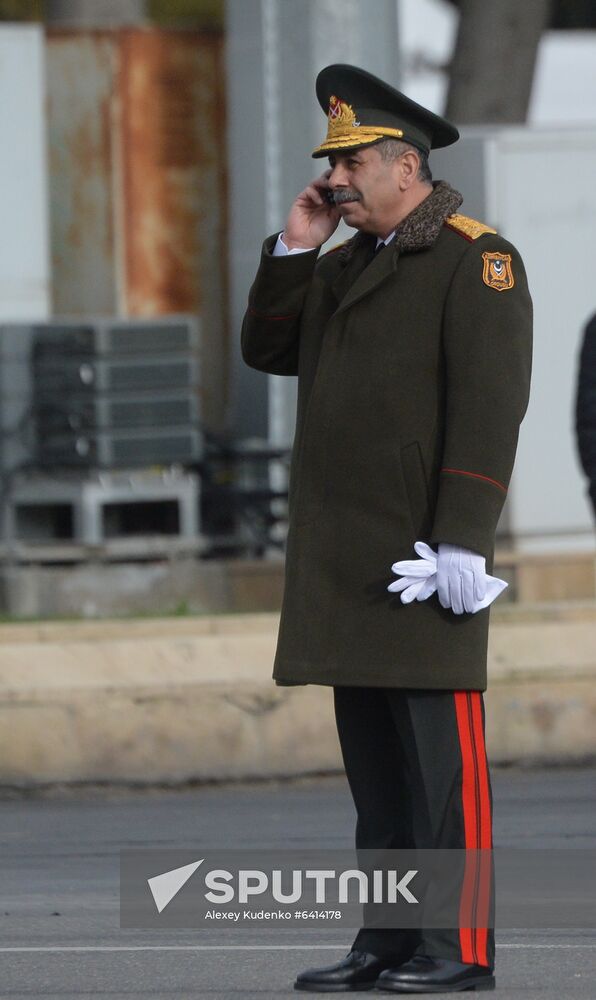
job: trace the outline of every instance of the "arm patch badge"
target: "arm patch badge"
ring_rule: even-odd
[[[482,255],[484,263],[483,270],[483,280],[486,285],[498,291],[506,290],[510,289],[514,286],[515,282],[511,264],[511,255],[494,252],[484,252]]]

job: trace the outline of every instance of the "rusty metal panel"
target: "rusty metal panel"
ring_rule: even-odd
[[[209,422],[216,425],[223,419],[227,354],[224,338],[226,308],[225,213],[226,189],[222,38],[216,34],[176,31],[132,29],[122,31],[119,86],[122,127],[121,139],[125,310],[133,315],[155,315],[171,312],[200,313],[203,333],[204,409]]]
[[[51,31],[47,34],[46,69],[48,108],[49,177],[51,216],[50,231],[53,284],[53,311],[58,314],[112,314],[117,307],[114,226],[113,165],[116,141],[113,99],[117,49],[114,34],[109,32]]]
[[[53,30],[48,33],[47,74],[49,100],[49,147],[54,314],[96,315],[113,314],[148,316],[193,312],[201,317],[203,366],[203,412],[210,426],[222,429],[225,418],[228,357],[227,328],[226,185],[223,38],[218,33],[133,28],[109,31]]]

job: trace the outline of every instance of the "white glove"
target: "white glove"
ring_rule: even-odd
[[[440,604],[445,608],[452,608],[455,614],[478,611],[485,597],[487,589],[485,565],[485,558],[478,553],[447,543],[439,543],[437,565],[437,592]]]
[[[436,574],[437,554],[425,542],[417,541],[414,546],[415,551],[423,558],[416,560],[402,560],[393,564],[391,568],[394,573],[402,575],[401,579],[390,584],[387,589],[392,592],[402,592],[401,602],[406,604],[416,599],[420,601],[424,600],[436,590]]]
[[[401,603],[409,603],[415,599],[421,601],[427,599],[436,589],[442,606],[453,610],[456,614],[476,612],[489,606],[508,585],[504,580],[486,574],[484,557],[467,549],[447,543],[439,543],[438,554],[425,543],[418,540],[414,546],[416,553],[423,558],[416,560],[402,560],[392,565],[392,572],[402,575],[402,579],[389,585],[387,589],[393,592],[402,592]]]

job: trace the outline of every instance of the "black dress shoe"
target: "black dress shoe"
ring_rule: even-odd
[[[422,955],[414,955],[409,961],[396,968],[387,970],[380,975],[376,983],[376,989],[401,993],[430,993],[491,990],[495,988],[495,980],[492,968]]]
[[[369,953],[352,949],[347,956],[334,965],[316,969],[309,969],[299,974],[294,984],[294,988],[298,990],[317,992],[364,991],[373,989],[381,972],[395,966],[395,960],[385,959],[380,959]]]

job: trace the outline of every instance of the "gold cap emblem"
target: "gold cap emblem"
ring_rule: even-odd
[[[360,123],[356,120],[356,116],[351,106],[334,95],[331,95],[328,114],[328,130],[327,139],[334,138],[341,135],[355,127],[359,127]]]
[[[331,95],[329,102],[327,135],[325,141],[315,149],[314,154],[321,154],[327,151],[338,150],[369,144],[386,136],[397,138],[402,138],[404,133],[401,129],[378,126],[363,126],[357,119],[356,114],[352,106],[335,95]]]

